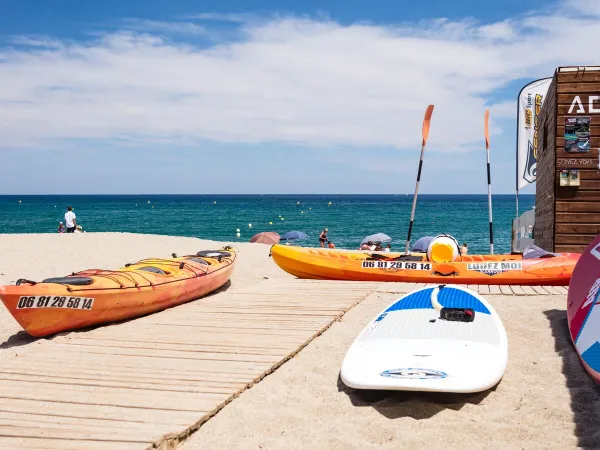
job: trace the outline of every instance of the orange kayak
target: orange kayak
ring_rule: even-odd
[[[32,336],[41,337],[60,332],[132,318],[158,311],[196,299],[221,287],[230,279],[236,260],[236,250],[230,247],[215,251],[202,251],[195,255],[162,259],[146,259],[114,271],[93,269],[80,272],[67,277],[47,279],[38,283],[27,280],[18,280],[16,285],[0,286],[0,298],[8,310],[21,326]]]
[[[300,278],[338,280],[431,283],[503,285],[553,285],[568,286],[575,265],[581,255],[577,253],[564,253],[559,256],[529,259],[525,259],[520,255],[477,255],[459,256],[457,261],[430,262],[425,253],[414,253],[410,254],[387,252],[358,252],[318,248],[305,248],[275,244],[271,250],[271,255],[278,266],[287,272]]]

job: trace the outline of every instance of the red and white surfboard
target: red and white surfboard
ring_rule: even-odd
[[[582,254],[573,272],[569,285],[567,307],[568,324],[572,341],[585,369],[596,382],[600,384],[600,308],[598,304],[600,300],[600,235],[598,235]]]

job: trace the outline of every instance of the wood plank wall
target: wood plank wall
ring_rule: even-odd
[[[582,68],[578,72],[559,68],[556,74],[557,87],[556,112],[556,168],[554,180],[555,186],[555,251],[582,251],[600,232],[600,174],[598,156],[598,149],[600,145],[600,68]],[[564,151],[564,137],[565,121],[566,117],[591,117],[591,148],[589,152],[581,153],[572,153]],[[580,187],[560,186],[560,169],[580,169]],[[581,106],[571,107],[577,95],[581,101]],[[598,96],[597,100],[593,98],[590,108],[590,96]]]
[[[556,138],[556,101],[557,83],[556,73],[543,102],[538,129],[538,146],[536,180],[536,196],[534,244],[548,251],[554,251],[555,191],[555,185],[556,161],[555,154]]]

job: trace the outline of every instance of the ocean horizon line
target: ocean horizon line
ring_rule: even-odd
[[[0,194],[0,198],[3,197],[92,197],[96,196],[101,197],[111,197],[109,196],[120,197],[124,196],[133,197],[155,196],[202,197],[216,197],[220,196],[227,197],[244,197],[267,196],[288,197],[299,196],[310,197],[333,196],[343,197],[344,196],[353,197],[362,196],[375,197],[379,196],[383,197],[398,196],[413,196],[415,193],[407,194],[342,194],[334,193],[312,194],[301,193],[283,194],[272,193],[266,194],[255,193],[243,194],[229,194],[225,193],[217,194],[201,194],[153,193],[131,194],[77,194],[66,193],[62,194]],[[425,194],[419,193],[417,197],[426,197],[430,196],[443,197],[487,197],[487,193],[479,194],[446,194],[442,193],[436,194]],[[492,194],[492,197],[512,197],[516,194]],[[519,197],[535,197],[536,194],[519,194]]]

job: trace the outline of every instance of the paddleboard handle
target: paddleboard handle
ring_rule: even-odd
[[[440,312],[442,310],[443,306],[439,303],[438,299],[438,295],[439,291],[445,287],[445,285],[440,285],[433,289],[433,290],[431,294],[431,301],[432,305],[436,311]]]

